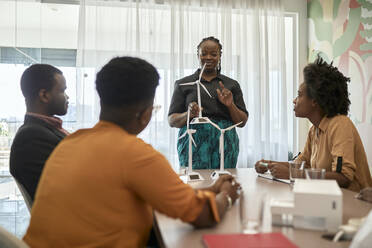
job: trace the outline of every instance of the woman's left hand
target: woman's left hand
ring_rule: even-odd
[[[367,201],[372,203],[372,189],[370,186],[369,188],[365,188],[361,190],[359,194],[360,194],[360,199]]]
[[[218,98],[221,103],[228,107],[230,107],[233,103],[233,95],[231,91],[224,87],[223,83],[220,81],[219,83],[221,90],[219,89],[215,90],[217,91]]]
[[[272,163],[268,166],[271,173],[275,178],[284,179],[289,179],[289,170],[288,166],[287,166],[283,164]]]

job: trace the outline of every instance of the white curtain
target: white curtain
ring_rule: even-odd
[[[198,68],[197,46],[203,37],[216,36],[223,44],[222,65],[222,73],[236,80],[240,83],[247,108],[249,112],[249,118],[246,126],[238,131],[240,139],[240,150],[238,167],[252,167],[257,160],[262,158],[288,160],[288,135],[287,112],[291,106],[287,105],[285,70],[284,21],[282,4],[281,0],[222,0],[214,1],[192,0],[185,1],[177,0],[132,0],[124,1],[80,0],[77,60],[77,114],[80,127],[91,126],[97,121],[99,110],[98,100],[94,87],[94,76],[101,66],[114,56],[136,56],[146,59],[157,67],[161,76],[161,81],[156,94],[155,104],[161,105],[161,110],[154,114],[151,123],[140,136],[164,154],[176,170],[178,166],[176,147],[177,129],[168,127],[167,114],[175,80],[192,73]]]

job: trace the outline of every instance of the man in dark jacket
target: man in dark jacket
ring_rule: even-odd
[[[25,116],[24,123],[17,132],[12,144],[10,156],[10,172],[14,177],[25,189],[33,201],[38,183],[45,163],[49,156],[57,145],[68,133],[67,131],[62,128],[62,120],[53,115],[61,116],[67,114],[68,101],[68,97],[65,92],[66,88],[66,81],[61,71],[53,66],[45,64],[34,64],[25,70],[21,78],[21,89],[25,99],[27,112]]]

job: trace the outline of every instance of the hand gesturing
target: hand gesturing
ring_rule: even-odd
[[[215,90],[217,91],[218,98],[221,103],[228,107],[232,105],[233,101],[233,95],[231,91],[224,87],[223,83],[220,81],[219,83],[221,90],[219,89]]]

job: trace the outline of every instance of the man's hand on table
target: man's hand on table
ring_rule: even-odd
[[[213,185],[210,186],[209,190],[212,191],[217,194],[221,192],[221,188],[224,183],[227,182],[231,182],[229,183],[235,182],[236,184],[234,177],[231,175],[222,175],[215,181]]]
[[[221,192],[226,192],[231,198],[233,203],[235,202],[238,197],[239,199],[239,192],[238,192],[241,188],[240,184],[237,182],[236,182],[234,177],[230,175],[221,175],[216,181],[209,189],[210,190],[217,194]]]

